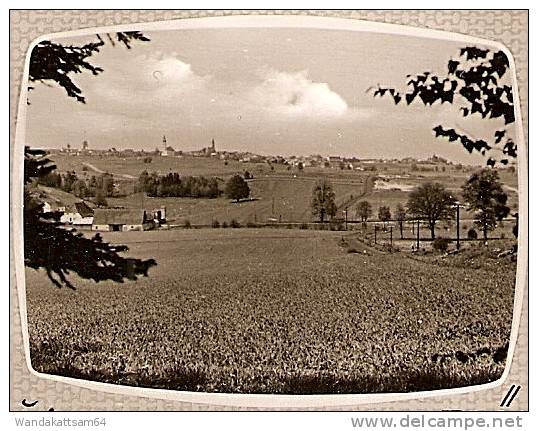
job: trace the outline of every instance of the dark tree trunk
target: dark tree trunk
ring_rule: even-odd
[[[403,222],[400,221],[399,225],[400,229],[400,238],[403,239]]]
[[[430,223],[430,225],[431,239],[434,240],[435,238],[435,223]]]

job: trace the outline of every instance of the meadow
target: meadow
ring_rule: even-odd
[[[413,259],[404,253],[388,254],[358,241],[358,233],[286,229],[184,229],[167,231],[112,233],[104,235],[106,240],[129,245],[131,257],[154,257],[158,263],[147,278],[123,284],[90,282],[74,278],[77,291],[53,288],[43,272],[26,270],[28,317],[32,365],[37,371],[119,384],[192,391],[290,394],[400,392],[437,389],[486,383],[500,378],[504,368],[513,311],[515,264],[508,258],[500,259],[471,250],[484,265],[461,266],[462,253],[452,266],[450,259]]]

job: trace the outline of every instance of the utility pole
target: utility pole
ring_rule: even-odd
[[[374,243],[377,244],[377,226],[378,225],[374,224]]]
[[[390,226],[390,244],[392,248],[393,242],[393,228],[394,227]]]

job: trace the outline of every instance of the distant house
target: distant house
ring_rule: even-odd
[[[92,230],[99,231],[140,231],[152,229],[155,226],[152,214],[148,215],[145,210],[133,209],[96,209],[94,212],[94,216]]]
[[[85,229],[83,228],[91,229],[93,224],[94,216],[94,210],[88,206],[85,202],[78,202],[73,205],[66,207],[63,212],[64,212],[60,219],[61,223],[72,225],[80,229]]]

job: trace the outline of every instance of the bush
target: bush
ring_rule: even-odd
[[[230,222],[230,227],[235,228],[240,228],[241,226],[240,224],[237,220],[233,219]]]
[[[220,226],[220,224],[218,220],[213,220],[212,225],[213,228],[219,228]]]
[[[228,225],[226,221],[224,221],[221,226],[223,228],[228,228]]]
[[[248,228],[256,228],[257,226],[257,224],[253,222],[249,221],[249,223],[248,221],[246,225],[247,227]]]
[[[439,237],[434,240],[432,244],[433,248],[438,251],[445,252],[447,251],[449,244],[451,241],[450,239],[446,238]]]
[[[83,173],[84,172],[87,172],[88,171],[88,167],[84,165],[82,168]]]
[[[183,224],[184,228],[188,229],[192,227],[191,224],[190,220],[186,219]]]
[[[308,225],[308,224],[303,222],[299,227],[299,228],[303,230],[307,230],[309,228]]]
[[[477,231],[475,229],[471,228],[470,230],[469,228],[467,235],[468,239],[472,240],[476,240],[478,237]]]

